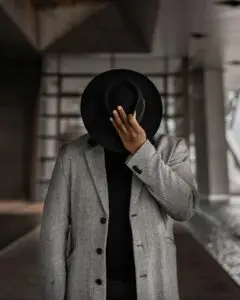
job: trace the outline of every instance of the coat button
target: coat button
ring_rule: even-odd
[[[102,224],[105,224],[106,222],[106,218],[102,217],[100,220],[101,225]]]
[[[141,171],[138,166],[134,165],[133,167],[132,165],[132,168],[136,173],[141,174],[142,173],[142,169]]]
[[[137,214],[132,214],[131,217],[137,217]]]
[[[102,284],[102,280],[100,279],[96,279],[96,281],[95,281],[97,285],[101,285]]]
[[[100,248],[97,248],[96,250],[97,254],[102,254],[103,252],[104,251]]]

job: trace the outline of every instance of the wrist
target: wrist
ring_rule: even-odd
[[[133,149],[129,151],[131,154],[132,156],[134,154],[146,143],[147,139],[144,140],[144,141],[139,144]]]

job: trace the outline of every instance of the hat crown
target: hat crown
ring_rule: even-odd
[[[153,137],[160,125],[162,116],[162,105],[161,96],[158,90],[151,80],[142,74],[135,71],[124,69],[113,69],[100,74],[93,78],[89,83],[85,89],[82,96],[81,107],[82,118],[86,129],[91,138],[98,144],[104,148],[116,152],[126,153],[127,152],[117,132],[108,118],[112,117],[112,113],[120,104],[128,115],[136,111],[136,116],[137,120],[146,133],[149,140]]]
[[[110,84],[107,88],[105,92],[105,98],[104,103],[109,116],[112,116],[112,112],[119,106],[122,106],[126,114],[132,114],[136,113],[137,120],[140,122],[144,114],[145,108],[145,101],[141,91],[133,81],[125,79],[121,81],[116,81]]]

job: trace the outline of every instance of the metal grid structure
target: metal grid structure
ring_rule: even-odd
[[[57,57],[55,62],[57,66],[56,72],[48,71],[43,73],[43,87],[40,104],[39,127],[38,139],[39,143],[37,182],[37,190],[36,199],[41,201],[44,199],[54,165],[59,145],[73,135],[73,131],[76,129],[75,135],[80,135],[79,131],[79,127],[84,129],[82,122],[79,108],[81,97],[81,92],[92,78],[101,72],[70,72],[62,71],[61,64],[61,57]],[[174,64],[170,59],[161,58],[164,67],[162,72],[144,72],[145,75],[154,82],[163,97],[164,107],[164,113],[161,128],[163,133],[174,135],[184,135],[181,131],[177,130],[183,122],[184,118],[184,109],[179,109],[182,105],[184,94],[183,84],[175,84],[183,81],[183,74],[180,67],[180,71],[173,71],[173,65],[181,65],[181,59],[175,59]],[[110,57],[108,69],[119,68],[116,62],[116,57],[113,53]],[[66,133],[69,136],[66,138]]]
[[[186,141],[189,148],[190,161],[193,174],[195,175],[197,166],[196,165],[196,155],[195,140],[195,136],[193,126],[193,104],[191,100],[190,87],[190,79],[189,81],[191,75],[189,59],[188,57],[183,57],[182,62],[180,67],[182,74],[181,79],[177,78],[176,80],[176,84],[178,87],[178,89],[182,91],[181,98],[176,102],[175,111],[185,116],[178,125],[177,128],[177,135],[184,137]]]

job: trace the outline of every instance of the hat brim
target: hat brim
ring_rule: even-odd
[[[145,76],[135,71],[124,69],[114,69],[100,74],[93,78],[84,90],[81,101],[81,113],[84,124],[89,134],[94,141],[109,150],[116,152],[126,152],[119,137],[109,118],[109,116],[104,106],[104,93],[111,82],[117,80],[128,79],[134,82],[138,87],[140,89],[145,100],[145,112],[140,124],[145,131],[148,138],[151,140],[159,128],[161,122],[163,109],[161,96],[158,90],[151,80]]]

